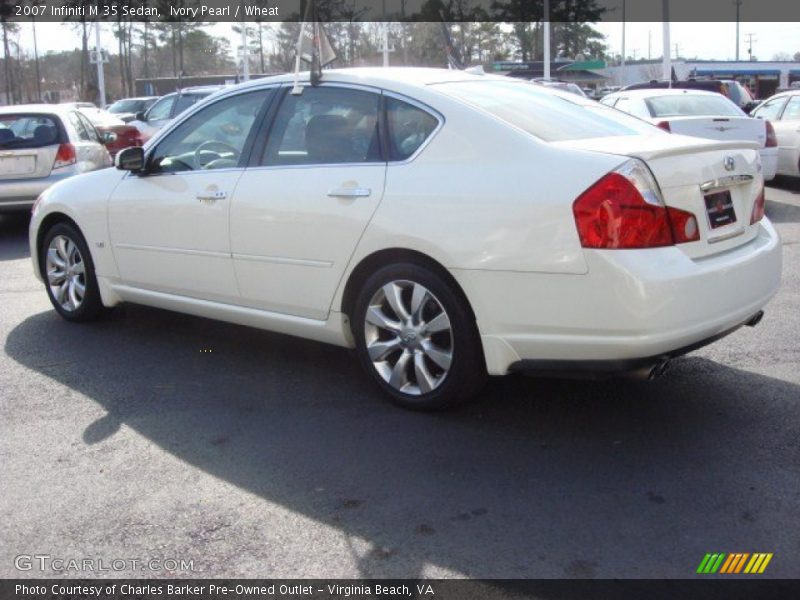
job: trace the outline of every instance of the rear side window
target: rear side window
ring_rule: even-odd
[[[56,117],[45,115],[18,114],[0,115],[0,149],[37,148],[61,143],[62,139],[61,127]]]
[[[276,116],[262,160],[263,165],[332,164],[381,162],[380,144],[378,135],[379,94],[347,88],[327,87],[306,87],[301,95],[286,95]]]
[[[68,116],[69,120],[76,132],[78,136],[81,141],[93,141],[93,140],[89,132],[81,120],[76,112],[70,112]]]
[[[438,119],[426,111],[408,103],[388,96],[386,102],[387,118],[389,134],[389,160],[395,161],[407,159],[414,154],[421,145],[427,140],[437,127],[439,123]]]
[[[547,142],[615,136],[645,134],[655,135],[657,128],[627,114],[573,94],[560,94],[540,89],[526,82],[487,80],[435,84],[435,88],[489,113]]]
[[[647,98],[645,101],[653,117],[692,116],[744,116],[743,112],[731,101],[720,95],[679,94],[681,95],[669,95]]]

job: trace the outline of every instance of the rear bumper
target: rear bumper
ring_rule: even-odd
[[[13,211],[30,209],[38,196],[48,188],[56,183],[74,175],[77,172],[70,168],[64,168],[65,173],[52,174],[45,178],[10,180],[0,180],[0,211]]]
[[[621,370],[628,370],[630,363],[673,354],[677,351],[729,333],[759,312],[779,288],[781,273],[781,249],[778,234],[765,218],[759,226],[756,237],[739,247],[702,259],[691,259],[678,247],[637,250],[585,251],[589,272],[584,275],[564,275],[461,270],[452,271],[470,299],[479,325],[489,373],[503,375],[521,361],[583,362],[588,361],[620,361]]]

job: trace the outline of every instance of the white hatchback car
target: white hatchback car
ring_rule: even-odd
[[[621,91],[604,97],[600,102],[652,123],[665,130],[674,133],[718,140],[741,140],[752,141],[758,143],[762,166],[762,173],[766,182],[775,178],[778,161],[778,140],[773,125],[770,121],[753,119],[733,102],[719,93],[690,89],[671,89],[655,88]]]
[[[144,148],[128,148],[117,154],[117,168],[79,177],[50,188],[38,201],[29,229],[33,264],[56,310],[67,320],[84,321],[121,302],[135,302],[352,347],[370,376],[400,405],[422,409],[434,409],[474,395],[485,377],[517,371],[608,374],[621,372],[658,373],[669,359],[717,339],[744,324],[755,324],[781,281],[781,253],[778,236],[764,214],[764,189],[756,144],[710,141],[674,135],[592,101],[505,78],[434,69],[357,69],[325,72],[322,84],[292,95],[291,75],[264,79],[226,89],[198,104],[162,131]]]

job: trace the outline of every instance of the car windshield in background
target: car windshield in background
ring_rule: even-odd
[[[35,114],[14,114],[12,115],[0,115],[0,149],[39,148],[59,143],[60,134],[58,125],[54,117]]]
[[[655,97],[644,99],[654,118],[678,116],[744,116],[743,112],[730,101],[719,95],[710,95],[680,94]]]
[[[139,100],[121,100],[112,104],[108,109],[109,112],[114,113],[134,113],[145,110],[147,107],[145,101]]]
[[[501,81],[465,81],[434,84],[437,90],[480,108],[521,129],[547,142],[643,134],[656,134],[657,128],[634,117],[573,94],[558,93],[543,90],[525,82]]]

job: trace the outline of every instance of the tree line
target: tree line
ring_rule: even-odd
[[[447,26],[451,49],[465,65],[489,64],[501,60],[542,60],[542,12],[540,3],[523,0],[507,0],[491,3],[509,23],[491,22],[484,6],[488,3],[475,0],[429,0],[423,4],[416,21],[393,21],[387,26],[392,65],[448,66],[443,25]],[[107,98],[134,96],[136,79],[224,74],[232,76],[241,71],[241,48],[232,47],[229,39],[216,33],[220,30],[208,24],[180,20],[131,22],[118,18],[102,25],[114,33],[114,46],[106,48],[105,79]],[[10,22],[0,15],[3,43],[3,88],[0,94],[10,103],[53,100],[54,91],[72,89],[80,100],[97,101],[98,92],[95,67],[91,59],[94,43],[93,22],[79,19],[63,23],[65,35],[71,36],[74,49],[42,54],[20,40],[24,27],[29,32],[37,23]],[[333,67],[382,64],[383,24],[358,20],[364,15],[354,0],[317,0],[317,10],[338,56]],[[551,56],[572,59],[578,56],[604,58],[607,51],[603,36],[588,23],[601,17],[595,0],[551,0]],[[250,73],[275,73],[293,70],[299,21],[273,22],[250,21],[231,25],[240,35],[243,27],[248,48]],[[128,4],[159,6],[166,13],[168,4],[187,6],[196,0],[129,0]]]

